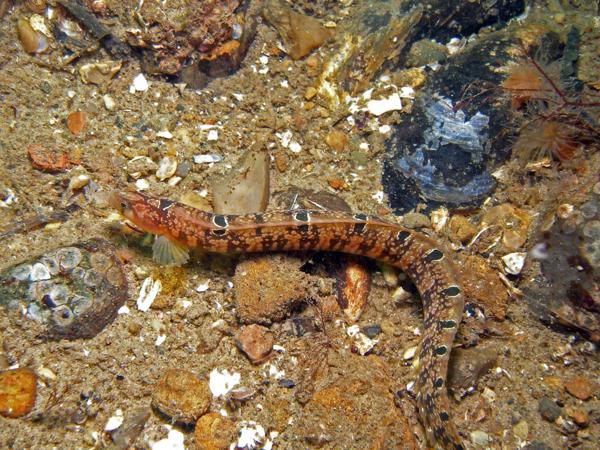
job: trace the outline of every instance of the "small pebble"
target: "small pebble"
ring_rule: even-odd
[[[403,360],[409,360],[413,358],[416,354],[417,350],[417,346],[412,346],[405,350],[402,357]]]
[[[513,433],[518,439],[522,441],[526,441],[528,437],[529,433],[529,429],[528,424],[525,420],[520,420],[513,428]]]
[[[278,385],[284,388],[288,388],[289,389],[294,388],[296,384],[293,380],[287,379],[279,379],[278,381]]]
[[[211,401],[211,395],[207,382],[198,378],[195,374],[186,370],[178,369],[169,369],[156,384],[152,397],[152,405],[175,421],[188,424],[193,422],[208,411]]]
[[[592,395],[592,389],[590,383],[584,378],[580,376],[576,376],[568,381],[565,385],[566,391],[573,396],[581,400],[585,400],[589,399]]]
[[[70,179],[68,188],[72,191],[81,189],[87,185],[89,183],[90,179],[89,175],[85,174],[78,174],[80,175],[76,175]]]
[[[426,227],[426,228],[431,226],[431,222],[428,216],[421,213],[408,213],[404,216],[402,224],[406,227],[412,229],[421,228]]]
[[[552,450],[552,447],[551,447],[540,441],[535,440],[531,442],[523,449],[528,450]]]
[[[110,111],[114,110],[116,104],[112,97],[108,94],[104,94],[102,98],[104,103],[105,108]]]
[[[470,433],[471,440],[474,445],[483,447],[488,445],[490,441],[490,436],[486,433],[482,431],[478,430],[477,430]]]
[[[347,144],[348,139],[345,133],[341,131],[336,129],[332,129],[327,135],[325,140],[327,145],[336,152],[342,152],[345,148]]]
[[[370,325],[363,327],[363,333],[366,335],[370,338],[374,338],[381,333],[382,329],[381,326],[376,324],[377,325]]]
[[[306,100],[310,100],[315,97],[315,96],[318,92],[317,89],[311,86],[312,87],[307,88],[307,89],[305,92],[304,97]]]
[[[577,432],[578,428],[572,420],[564,418],[562,416],[557,419],[556,423],[561,429],[563,433],[568,434],[573,434]]]
[[[67,126],[70,131],[73,135],[77,135],[78,133],[82,131],[85,126],[87,117],[86,113],[78,110],[70,113],[67,118]]]
[[[0,415],[11,418],[15,418],[20,417],[30,412],[34,405],[37,393],[37,376],[33,371],[27,368],[18,368],[0,372]]]
[[[585,426],[589,423],[589,418],[587,412],[581,409],[574,407],[566,407],[565,409],[567,414],[577,425],[581,426]]]
[[[135,157],[128,162],[125,169],[128,174],[135,178],[157,171],[158,167],[156,163],[153,160],[146,156],[139,156]]]
[[[462,243],[466,243],[472,239],[477,232],[477,227],[473,224],[466,218],[460,215],[453,215],[449,222],[450,237],[452,240],[461,242]]]
[[[550,398],[546,397],[542,397],[538,402],[538,410],[544,419],[550,422],[555,422],[560,416],[561,412],[561,408]]]
[[[148,90],[149,85],[144,75],[140,73],[134,79],[130,88],[130,92],[133,93],[138,92],[142,92]]]
[[[175,173],[175,175],[179,177],[184,178],[187,176],[191,169],[191,164],[190,162],[186,160],[177,165],[177,169]]]
[[[203,416],[196,422],[194,433],[196,448],[200,450],[226,450],[230,448],[230,444],[235,441],[237,434],[235,423],[217,413],[212,412]]]
[[[242,351],[246,354],[253,364],[259,364],[263,362],[268,358],[272,351],[274,340],[272,333],[265,327],[255,324],[243,326],[237,338],[237,344],[241,351]]]

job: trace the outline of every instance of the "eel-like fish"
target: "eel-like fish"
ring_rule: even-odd
[[[166,199],[155,198],[136,192],[112,193],[111,204],[137,227],[156,236],[153,248],[155,260],[161,264],[181,265],[189,261],[188,250],[198,248],[205,252],[236,253],[285,251],[334,251],[364,256],[385,262],[402,270],[412,279],[421,296],[424,313],[424,330],[419,356],[418,378],[415,387],[419,418],[425,428],[429,444],[435,448],[458,450],[464,448],[450,416],[446,382],[449,357],[456,332],[462,316],[464,302],[457,274],[449,254],[443,252],[434,240],[422,234],[368,215],[325,211],[313,211],[300,209],[263,214],[233,215],[212,214]]]

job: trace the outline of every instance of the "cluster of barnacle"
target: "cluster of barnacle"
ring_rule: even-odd
[[[93,271],[86,271],[80,264],[83,258],[82,252],[77,247],[66,247],[42,256],[38,260],[19,265],[11,269],[7,280],[3,283],[7,289],[10,285],[13,295],[5,294],[6,306],[12,310],[22,306],[26,307],[26,316],[42,323],[52,321],[59,323],[66,323],[72,321],[74,316],[86,310],[91,302],[91,296],[77,293],[80,289],[72,289],[66,281],[64,275],[69,274],[70,278],[81,281],[84,285],[92,287],[98,285],[98,275]],[[22,301],[27,302],[22,305]]]
[[[525,112],[526,119],[520,129],[518,138],[513,146],[513,157],[522,163],[543,158],[553,158],[562,162],[571,159],[584,146],[596,148],[600,142],[600,126],[598,122],[600,115],[600,97],[592,88],[582,85],[577,80],[561,78],[559,62],[546,65],[530,57],[524,57],[509,66],[508,75],[501,86],[510,94],[513,109]]]
[[[82,337],[98,329],[97,316],[104,314],[103,293],[111,294],[113,285],[123,284],[120,268],[114,264],[110,257],[102,252],[92,252],[85,248],[70,246],[51,251],[26,262],[8,268],[0,273],[0,305],[8,309],[23,312],[24,316],[40,323],[49,331],[50,337]],[[109,304],[113,299],[107,298]]]

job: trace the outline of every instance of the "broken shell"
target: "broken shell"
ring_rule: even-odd
[[[174,158],[166,156],[161,159],[158,165],[158,168],[156,172],[156,176],[159,180],[163,181],[173,176],[177,168],[177,160]]]
[[[122,65],[122,61],[108,61],[104,62],[85,64],[79,70],[80,77],[84,83],[89,84],[103,85],[104,84],[111,80],[120,69]]]
[[[85,174],[80,174],[75,176],[70,179],[68,189],[72,191],[81,189],[87,185],[89,183],[90,179],[89,175]]]
[[[403,358],[404,360],[408,360],[413,359],[416,354],[418,346],[414,346],[406,349],[403,354]]]
[[[518,275],[523,268],[525,260],[527,254],[523,252],[515,252],[503,256],[502,259],[504,265],[504,269],[506,273],[514,275]]]
[[[47,37],[42,33],[36,30],[31,26],[30,21],[24,18],[19,18],[17,24],[17,33],[24,50],[28,53],[32,54],[43,53],[48,47]]]
[[[433,229],[437,232],[443,229],[447,222],[448,221],[449,213],[448,209],[443,206],[431,212],[431,216],[430,218]]]

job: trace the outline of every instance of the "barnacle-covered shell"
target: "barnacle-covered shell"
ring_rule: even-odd
[[[0,305],[8,309],[18,309],[26,311],[24,318],[35,320],[42,324],[46,330],[44,337],[51,339],[72,339],[93,337],[115,318],[119,307],[125,302],[127,293],[126,279],[122,269],[122,264],[115,254],[112,245],[105,240],[96,239],[67,247],[63,247],[6,269],[0,272]]]

